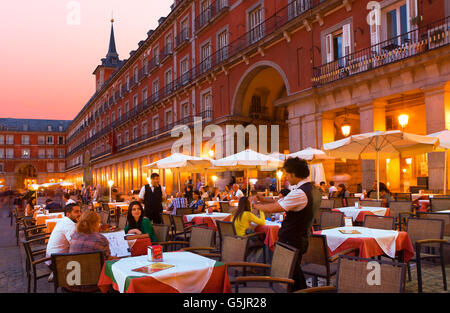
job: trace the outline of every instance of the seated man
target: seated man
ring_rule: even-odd
[[[68,253],[70,247],[69,243],[73,234],[76,229],[76,224],[79,220],[81,216],[81,208],[74,204],[67,204],[64,210],[65,216],[56,225],[51,234],[47,244],[46,253],[46,257],[50,257],[54,253]],[[46,265],[50,265],[51,261],[46,261]]]
[[[64,193],[63,198],[63,202],[64,200],[65,206],[66,206],[70,204],[76,204],[76,200],[75,202],[72,198],[71,200],[71,195],[68,193]]]
[[[175,195],[178,196],[174,199],[172,201],[169,206],[167,211],[169,211],[171,215],[176,215],[177,213],[176,214],[177,209],[182,208],[186,208],[188,207],[188,203],[186,198],[184,197],[182,192],[179,192]]]
[[[62,207],[57,203],[52,200],[50,198],[46,200],[46,205],[45,210],[48,210],[50,213],[61,212],[63,211]]]
[[[232,188],[232,194],[229,200],[239,200],[242,196],[243,198],[244,194],[240,189],[238,184],[234,184]]]

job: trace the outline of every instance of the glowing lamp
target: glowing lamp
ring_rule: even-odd
[[[351,125],[348,124],[344,124],[341,128],[342,133],[345,137],[349,136],[349,135],[351,131]]]
[[[401,170],[403,171],[401,172],[406,173],[407,170],[405,168]]]
[[[213,150],[209,150],[209,152],[208,153],[210,158],[213,158],[214,156],[214,151]]]
[[[411,165],[412,161],[412,158],[407,158],[406,160],[405,158],[406,164]]]
[[[281,179],[283,175],[283,172],[279,170],[279,172],[278,170],[276,174],[279,180],[280,179]]]
[[[107,183],[109,187],[112,187],[114,183],[114,181],[112,180],[108,180]]]
[[[402,128],[404,128],[408,125],[409,117],[407,114],[402,114],[398,116],[398,121]]]
[[[388,159],[390,158],[386,159],[386,163],[389,164],[390,163],[390,159]]]
[[[254,185],[255,184],[257,183],[258,179],[252,178],[253,179],[249,179],[249,182]]]

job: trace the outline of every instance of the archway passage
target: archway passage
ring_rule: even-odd
[[[19,166],[16,171],[16,189],[23,189],[27,187],[27,186],[37,182],[37,173],[36,169],[33,165],[29,164],[24,164],[20,166]]]

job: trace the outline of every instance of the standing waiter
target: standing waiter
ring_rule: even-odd
[[[166,195],[164,187],[160,186],[160,179],[159,174],[153,173],[150,178],[150,184],[147,184],[142,187],[139,196],[140,200],[143,201],[145,206],[144,211],[144,215],[150,219],[154,223],[158,224],[162,224],[161,214],[163,210],[162,202],[166,200]]]
[[[260,195],[255,196],[261,203],[257,204],[253,204],[253,208],[269,213],[277,213],[286,212],[286,216],[279,231],[279,241],[299,249],[299,256],[294,271],[293,278],[295,282],[293,287],[293,291],[307,288],[305,277],[301,269],[301,265],[302,255],[307,251],[309,239],[311,232],[314,216],[320,205],[321,197],[318,191],[309,180],[310,171],[306,161],[298,158],[290,158],[285,161],[283,168],[286,173],[286,177],[290,184],[291,190],[285,197],[277,201],[273,200],[266,200]]]

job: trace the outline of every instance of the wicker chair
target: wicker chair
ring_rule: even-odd
[[[340,227],[344,225],[344,214],[340,212],[321,212],[320,215],[320,229],[324,229]]]
[[[118,222],[118,228],[120,229],[124,229],[126,227],[127,223],[127,215],[120,215]]]
[[[444,236],[450,236],[450,213],[441,213],[423,212],[418,212],[417,215],[419,218],[434,219],[440,219],[444,221]]]
[[[390,230],[394,230],[395,224],[395,218],[390,216],[386,217],[387,216],[366,215],[364,219],[364,221],[363,226],[369,228],[377,229]]]
[[[396,202],[397,201],[412,201],[412,194],[410,193],[394,193],[393,196]]]
[[[318,277],[326,278],[327,285],[331,285],[330,284],[331,277],[335,275],[337,271],[337,263],[332,263],[338,259],[339,255],[344,254],[348,254],[357,252],[359,250],[356,248],[348,249],[337,254],[332,257],[329,257],[328,252],[328,248],[325,235],[312,235],[309,240],[309,244],[307,252],[303,255],[302,260],[302,270],[305,275],[313,276],[313,287],[317,287],[318,281]]]
[[[348,197],[347,200],[347,206],[352,207],[354,207],[356,202],[360,202],[361,201],[359,197]]]
[[[360,207],[381,207],[382,205],[382,200],[362,200],[359,204]]]
[[[439,258],[441,263],[443,280],[444,290],[447,290],[444,256],[444,244],[448,242],[443,239],[444,221],[440,219],[429,219],[409,218],[407,224],[407,232],[415,249],[415,254],[409,262],[415,262],[417,266],[418,292],[422,292],[422,278],[421,273],[422,259],[434,259]],[[408,277],[411,281],[411,275],[409,263],[408,264]],[[422,252],[424,249],[431,250],[431,254]],[[439,250],[438,254],[433,253],[435,250]]]
[[[178,208],[176,211],[176,215],[184,216],[185,215],[193,214],[193,209],[191,208]]]
[[[333,206],[333,208],[340,208],[345,206],[344,203],[343,199],[341,198],[334,198],[332,199],[334,203]]]
[[[349,293],[403,293],[405,285],[405,264],[387,261],[375,261],[372,259],[368,259],[344,255],[339,256],[338,269],[336,279],[336,287],[329,286],[310,288],[298,291],[295,293],[313,293],[326,292]],[[368,262],[377,262],[380,266],[380,279],[379,283],[369,284],[367,279],[369,274],[377,267],[372,266],[368,266]]]
[[[406,217],[410,216],[412,213],[412,201],[390,201],[389,205],[390,215],[396,219],[396,223],[395,223],[398,227],[399,230],[403,230],[405,225],[406,225]]]
[[[161,215],[162,222],[163,224],[168,226],[169,228],[170,235],[171,239],[173,239],[174,229],[173,223],[172,221],[171,214],[163,213]]]
[[[441,211],[446,210],[450,210],[450,199],[446,198],[444,198],[430,197],[430,206],[431,212]]]
[[[205,227],[193,226],[191,230],[191,234],[188,242],[185,241],[177,242],[177,244],[187,245],[189,246],[181,249],[183,251],[190,251],[201,255],[208,256],[208,253],[215,251],[214,243],[215,239],[215,230],[210,228]]]
[[[330,210],[334,208],[334,199],[322,199],[321,202],[320,209],[328,209]]]
[[[222,242],[222,247],[220,255],[220,260],[226,265],[228,270],[233,269],[230,281],[231,285],[235,283],[234,279],[237,275],[239,269],[240,269],[243,262],[246,262],[247,251],[249,239],[248,237],[242,237],[236,236],[224,235]],[[243,275],[246,276],[246,266],[243,269]]]
[[[24,228],[20,226],[23,226],[23,220],[25,219],[24,210],[22,209],[16,208],[14,212],[15,223],[16,245],[19,246],[19,235],[20,231],[24,229]]]
[[[101,251],[92,251],[94,252],[80,253],[52,254],[51,256],[53,272],[54,272],[54,292],[56,293],[60,286],[63,291],[70,292],[94,292],[98,291],[97,285],[102,269],[104,261],[103,252]],[[79,281],[72,281],[68,278],[72,276],[70,273],[76,269],[79,273]]]
[[[246,276],[236,277],[235,282],[235,290],[237,294],[240,291],[244,293],[262,293],[285,292],[289,292],[294,283],[293,276],[295,264],[296,264],[299,252],[296,248],[290,246],[283,243],[276,242],[271,265],[258,263],[250,263],[246,262],[241,263],[242,267],[262,268],[263,269],[270,270],[270,276]],[[261,282],[270,283],[269,288],[251,288],[247,287],[239,289],[240,284],[244,284],[250,282]]]
[[[169,226],[164,224],[153,224],[153,228],[158,242],[167,242],[169,239]],[[152,244],[156,244],[158,243],[154,243]]]
[[[43,263],[50,260],[50,258],[38,258],[38,256],[43,255],[45,256],[46,251],[33,249],[36,244],[40,244],[44,240],[50,238],[50,235],[45,237],[39,238],[26,241],[27,240],[22,239],[22,243],[24,247],[27,259],[26,267],[26,271],[28,280],[28,288],[27,290],[30,294],[31,282],[31,276],[33,276],[34,285],[33,292],[36,293],[37,283],[38,280],[45,277],[48,277],[51,273],[50,269]]]

